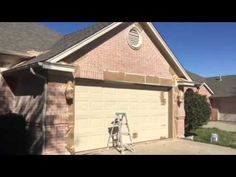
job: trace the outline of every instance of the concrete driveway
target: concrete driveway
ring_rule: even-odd
[[[203,126],[203,128],[214,128],[214,127],[222,130],[236,132],[236,122],[231,122],[215,121],[212,121],[208,122],[208,124]]]
[[[125,154],[130,155],[219,155],[232,154],[236,155],[236,149],[221,146],[215,145],[196,142],[190,140],[178,139],[168,139],[164,140],[160,140],[143,143],[138,143],[134,145],[135,151],[133,153],[125,150]],[[88,155],[119,155],[118,151],[114,149],[111,149],[107,150],[101,150],[92,152],[87,154]]]

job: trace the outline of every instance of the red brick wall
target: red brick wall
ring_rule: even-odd
[[[214,103],[213,107],[214,109],[217,113],[218,114],[214,115],[214,119],[222,121],[236,121],[236,97],[223,97],[219,98],[212,98],[212,101],[210,102]]]
[[[175,122],[176,126],[175,124],[176,128],[176,137],[179,138],[184,138],[185,134],[185,122],[184,118],[178,118],[180,119],[175,119]]]
[[[13,104],[14,96],[10,89],[7,85],[3,79],[1,75],[0,76],[1,81],[0,90],[0,115],[6,114],[7,113],[12,110],[13,110]]]
[[[61,73],[57,73],[53,72],[48,74],[47,96],[46,105],[46,115],[45,119],[46,127],[46,142],[44,154],[69,154],[69,153],[66,148],[66,139],[67,133],[69,129],[69,122],[73,116],[73,104],[68,104],[65,97],[65,93],[67,84],[68,81],[74,79],[70,76],[66,76]]]
[[[175,125],[175,132],[176,130],[175,134],[177,138],[183,138],[185,133],[185,115],[184,104],[184,100],[180,99],[178,99],[178,93],[181,92],[183,93],[183,90],[179,88],[175,88],[174,97],[174,109],[175,121],[174,119]]]
[[[207,96],[209,102],[209,97],[212,95],[205,86],[201,86],[198,91],[199,94]]]
[[[9,108],[13,113],[24,115],[27,123],[28,137],[29,135],[28,143],[28,147],[29,153],[36,154],[68,154],[68,152],[65,148],[65,137],[68,130],[68,123],[69,117],[71,117],[73,113],[71,109],[72,106],[68,106],[66,101],[65,96],[66,81],[67,77],[62,75],[56,76],[49,74],[49,81],[47,87],[46,100],[45,97],[45,93],[43,92],[39,95],[34,96],[32,95],[21,95],[17,96],[12,93],[10,89],[6,83],[4,83],[4,86],[0,88],[0,99],[1,105],[5,105],[0,107],[0,114],[5,114]],[[45,139],[44,141],[43,126],[43,115],[45,113]],[[37,81],[30,81],[30,83],[34,83]],[[18,89],[22,87],[17,84]]]
[[[103,71],[106,70],[123,72],[139,74],[144,75],[148,75],[157,76],[162,78],[173,79],[170,71],[170,67],[166,60],[149,37],[143,29],[141,33],[142,35],[142,47],[138,50],[133,50],[128,44],[127,39],[127,35],[129,31],[132,27],[132,25],[122,29],[118,30],[117,34],[111,35],[109,39],[104,39],[104,41],[97,41],[93,49],[88,49],[82,54],[78,54],[77,58],[73,60],[74,64],[78,66],[79,71],[76,75],[83,78],[103,79]],[[63,60],[71,63],[69,56],[68,59]]]
[[[211,111],[211,115],[210,120],[215,121],[217,121],[219,117],[219,114],[218,105],[215,99],[211,98],[210,99],[211,107],[212,107]]]
[[[27,148],[29,153],[37,154],[41,154],[42,150],[42,123],[41,121],[43,109],[43,105],[44,101],[43,94],[34,96],[30,95],[22,95],[16,96],[11,90],[5,81],[2,86],[1,88],[0,86],[0,103],[1,105],[0,110],[0,114],[5,114],[9,111],[16,114],[23,115],[25,118],[27,126],[26,128],[27,132]]]
[[[219,112],[218,108],[212,108],[211,112],[212,110],[210,120],[215,121],[217,121],[219,118]]]
[[[28,137],[28,150],[30,154],[41,154],[43,149],[43,139],[42,124],[42,120],[44,103],[44,99],[43,92],[41,95],[33,96],[14,96],[14,113],[24,115],[27,123],[27,128],[26,126]]]
[[[65,92],[66,85],[62,83],[50,82],[48,84],[48,94],[46,103],[47,107],[46,116],[45,121],[46,119],[46,140],[47,138],[46,145],[46,149],[44,153],[45,154],[62,154],[67,152],[65,148],[66,144],[65,143],[65,135],[67,131],[68,125],[68,118],[69,114],[68,105],[67,105],[64,92]]]

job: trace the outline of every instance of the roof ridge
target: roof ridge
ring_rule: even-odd
[[[51,31],[56,34],[62,37],[64,36],[64,35],[57,31],[52,29],[53,28],[49,28],[49,27],[42,24],[38,22],[35,22],[36,25],[37,23],[37,25],[42,27],[50,31]]]
[[[97,26],[101,25],[105,23],[111,23],[109,22],[95,22],[95,23],[84,28],[79,29],[73,32],[63,35],[63,37],[66,37],[76,33],[78,33],[82,31],[85,31],[91,28],[93,28]]]
[[[221,75],[221,77],[232,77],[230,76],[236,77],[236,74],[231,74],[229,75]],[[220,77],[218,76],[213,76],[209,77],[206,77],[206,79],[211,78]]]

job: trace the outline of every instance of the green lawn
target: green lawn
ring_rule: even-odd
[[[236,148],[236,132],[233,132],[225,131],[215,128],[200,128],[195,131],[196,135],[195,137],[194,135],[194,141],[196,141],[206,143],[215,144],[219,145],[224,146],[235,148]],[[219,138],[218,142],[211,143],[210,141],[211,133],[217,133]]]

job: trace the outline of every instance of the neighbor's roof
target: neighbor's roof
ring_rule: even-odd
[[[236,75],[229,75],[227,76],[221,76],[222,80],[220,82],[219,76],[215,77],[211,77],[207,78],[206,79],[207,84],[211,87],[215,94],[214,93],[213,97],[227,97],[236,96]]]
[[[186,70],[188,74],[191,78],[192,80],[198,82],[202,83],[206,82],[205,78],[197,74],[191,72],[187,70]]]
[[[63,38],[54,44],[50,50],[46,53],[42,54],[37,57],[33,59],[28,61],[29,62],[24,63],[25,65],[37,62],[44,61],[64,51],[75,44],[80,42],[90,36],[97,32],[113,23],[114,22],[100,22],[88,27],[83,29],[69,34],[64,36]]]
[[[215,94],[211,96],[213,97],[225,97],[236,96],[236,75],[222,76],[222,81],[220,81],[219,76],[213,77],[206,77],[206,78],[194,73],[187,71],[189,75],[192,79],[192,80],[197,82],[204,83],[204,82],[211,88],[214,93]]]
[[[9,51],[25,53],[32,50],[40,52],[48,50],[56,42],[62,38],[62,37],[59,33],[55,32],[44,26],[39,24],[40,23],[26,22],[0,22],[0,51]]]

